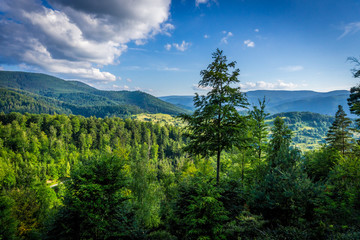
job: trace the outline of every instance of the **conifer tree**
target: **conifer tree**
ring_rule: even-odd
[[[326,142],[333,148],[338,150],[342,152],[343,156],[345,153],[349,148],[351,144],[352,135],[349,128],[352,121],[348,118],[341,105],[338,106],[338,111],[336,112],[335,119],[327,134]]]
[[[239,82],[238,78],[240,70],[236,68],[233,72],[229,73],[229,68],[235,68],[236,61],[227,63],[227,59],[222,50],[217,49],[213,54],[213,62],[208,65],[207,69],[201,71],[202,80],[198,83],[200,88],[209,88],[211,89],[206,96],[199,96],[197,93],[194,98],[195,112],[191,115],[183,115],[180,117],[188,123],[189,136],[190,141],[186,149],[190,154],[199,154],[206,156],[216,155],[217,159],[217,183],[219,183],[220,162],[221,152],[230,148],[239,141],[242,131],[242,127],[245,123],[245,118],[238,113],[238,108],[245,108],[247,105],[246,97],[240,92],[240,87],[231,87]]]
[[[352,113],[359,116],[360,114],[360,86],[359,84],[356,86],[351,88],[350,91],[350,95],[348,99],[347,99],[350,109],[351,113]],[[355,67],[351,70],[353,74],[354,78],[360,78],[360,63],[359,59],[352,57],[350,57],[347,59],[355,64]],[[356,123],[359,129],[360,127],[360,119],[358,119],[357,118]]]
[[[268,132],[267,129],[267,125],[265,122],[265,118],[271,114],[265,112],[266,102],[265,97],[264,97],[263,101],[259,100],[259,106],[260,107],[254,106],[252,111],[250,113],[251,116],[253,121],[253,131],[252,129],[255,146],[255,150],[257,154],[258,158],[259,162],[260,161],[266,145]]]
[[[288,163],[284,160],[285,158],[284,156],[288,154],[290,147],[292,132],[289,128],[285,123],[283,119],[278,116],[274,121],[274,125],[271,129],[272,132],[272,136],[269,145],[268,154],[269,166],[273,168],[279,165],[288,165]]]

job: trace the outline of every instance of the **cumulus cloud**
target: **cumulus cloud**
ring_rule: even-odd
[[[245,40],[244,43],[247,47],[255,47],[255,43],[253,41],[249,40]]]
[[[228,38],[232,37],[233,35],[233,33],[231,32],[223,31],[222,33],[225,35],[221,40],[222,43],[227,44],[228,44]]]
[[[191,45],[191,43],[189,42],[182,41],[182,43],[180,44],[176,43],[170,44],[169,43],[164,46],[166,50],[170,51],[172,47],[173,47],[179,51],[182,51],[183,52],[188,49]]]
[[[175,26],[167,22],[169,15],[170,0],[156,0],[152,1],[138,0],[131,1],[125,0],[109,0],[105,1],[91,0],[47,0],[51,7],[43,6],[40,0],[2,0],[0,4],[0,32],[0,50],[2,61],[11,64],[23,64],[41,69],[49,72],[67,74],[79,78],[102,81],[115,81],[117,77],[110,73],[101,71],[102,66],[117,63],[117,59],[127,48],[127,43],[134,41],[137,45],[145,44],[146,40],[157,34],[170,35]]]
[[[167,44],[163,47],[168,51],[170,51],[172,47],[172,45],[171,44]]]
[[[293,72],[300,71],[304,69],[304,67],[300,65],[296,65],[294,66],[290,66],[280,67],[279,69],[282,71],[289,72]]]
[[[176,49],[180,51],[184,51],[188,49],[188,48],[191,44],[191,43],[183,41],[182,42],[181,44],[174,43],[173,45]]]
[[[259,29],[254,29],[254,32],[259,32]]]
[[[360,29],[360,22],[354,22],[350,23],[343,27],[343,31],[342,35],[341,35],[337,38],[340,39],[348,35],[348,34],[352,34],[358,32]]]
[[[246,91],[251,90],[291,90],[296,88],[300,85],[289,82],[288,83],[281,80],[278,80],[274,83],[262,81],[259,81],[255,83],[253,82],[247,82],[243,84],[240,84],[241,89]]]

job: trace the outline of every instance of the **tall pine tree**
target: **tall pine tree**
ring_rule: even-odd
[[[258,101],[259,103],[259,107],[255,106],[254,106],[252,111],[250,113],[251,118],[252,116],[253,125],[252,129],[255,151],[258,157],[259,162],[261,161],[262,155],[266,147],[268,132],[267,130],[268,126],[265,122],[266,117],[270,115],[270,114],[265,112],[266,102],[265,96],[261,102],[260,98]]]
[[[190,142],[186,149],[189,153],[196,154],[200,154],[206,156],[216,155],[217,159],[217,183],[219,183],[220,162],[221,152],[230,148],[239,141],[246,118],[241,116],[238,111],[238,108],[244,108],[248,105],[245,97],[240,91],[240,87],[231,87],[239,82],[238,78],[240,70],[235,68],[236,62],[227,63],[227,58],[223,55],[223,51],[218,49],[213,54],[213,62],[208,65],[207,69],[201,71],[202,80],[198,83],[200,88],[209,88],[211,89],[206,96],[199,96],[197,93],[194,98],[195,112],[191,115],[182,115],[182,117],[188,124]],[[229,72],[229,68],[234,68],[235,71]]]
[[[335,115],[335,119],[327,134],[327,136],[326,140],[330,147],[331,147],[340,151],[345,156],[345,152],[351,147],[352,134],[350,131],[350,126],[352,122],[347,116],[343,109],[342,105],[338,105],[338,110]]]

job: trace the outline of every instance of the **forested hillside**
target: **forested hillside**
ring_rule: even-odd
[[[113,118],[100,119],[77,116],[11,113],[0,115],[0,185],[1,189],[0,206],[0,221],[2,228],[0,235],[2,239],[154,239],[196,239],[204,235],[216,240],[220,235],[225,239],[252,238],[279,239],[355,239],[360,236],[360,210],[357,203],[360,196],[357,150],[343,155],[329,146],[303,155],[295,149],[289,148],[291,140],[287,135],[291,134],[281,117],[274,120],[270,141],[263,139],[261,144],[263,151],[259,158],[255,124],[247,131],[254,143],[248,142],[248,146],[236,147],[222,155],[221,180],[220,185],[215,184],[215,158],[190,157],[181,150],[187,143],[182,129],[174,126],[127,119]],[[282,143],[276,140],[280,137],[287,140]]]
[[[280,113],[268,116],[266,119],[267,127],[269,132],[276,118],[277,117],[281,117],[285,122],[292,132],[292,146],[296,147],[301,150],[305,151],[313,149],[318,149],[326,143],[326,136],[329,129],[334,121],[335,117],[331,116],[308,112],[289,112],[285,113]],[[130,118],[141,121],[165,124],[165,123],[170,124],[177,126],[185,127],[185,124],[178,118],[170,115],[164,114],[137,114],[139,115],[134,115]],[[352,123],[352,127],[355,127],[355,123]],[[268,137],[270,138],[270,134]]]
[[[137,115],[138,120],[113,117],[100,118],[71,115],[15,113],[0,113],[0,239],[142,239],[146,240],[207,239],[211,240],[224,239],[360,239],[360,152],[358,139],[354,138],[351,118],[347,117],[343,107],[339,104],[334,118],[311,113],[287,113],[271,117],[266,111],[266,101],[261,101],[246,113],[240,114],[236,109],[247,106],[246,98],[239,88],[231,88],[230,83],[237,83],[238,68],[228,75],[228,70],[235,68],[235,62],[229,62],[218,48],[213,55],[214,61],[201,73],[204,77],[199,86],[210,86],[212,90],[205,96],[194,96],[196,110],[191,114],[182,114],[171,124],[167,124],[167,115]],[[317,149],[301,152],[293,142],[293,138],[302,141],[301,134],[307,134],[327,142]],[[350,105],[352,112],[358,111],[358,88],[354,88]],[[17,99],[17,92],[4,92],[11,98]],[[46,108],[40,100],[38,105],[28,105]]]
[[[163,101],[149,94],[138,91],[133,92],[127,91],[102,91],[89,86],[83,83],[74,81],[67,81],[44,74],[19,72],[0,71],[0,88],[1,92],[0,97],[1,106],[0,111],[8,113],[12,112],[47,113],[62,113],[80,115],[88,117],[93,116],[101,117],[112,116],[117,116],[122,117],[140,113],[164,113],[174,115],[186,112],[185,110]]]
[[[284,113],[280,113],[272,115],[267,119],[268,125],[272,125],[277,116],[283,118],[285,122],[292,131],[292,138],[293,142],[292,145],[302,150],[307,150],[319,148],[326,143],[326,136],[329,129],[334,121],[335,117],[331,116],[308,112],[288,112]],[[354,126],[354,124],[351,125]]]

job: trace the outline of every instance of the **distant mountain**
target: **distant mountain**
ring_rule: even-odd
[[[6,113],[10,111],[36,113],[60,113],[102,117],[111,116],[123,116],[132,114],[147,113],[162,113],[176,115],[186,112],[186,110],[167,102],[161,100],[149,94],[138,91],[102,91],[87,85],[85,83],[74,81],[68,81],[44,74],[22,72],[0,71],[0,110]]]
[[[267,100],[267,104],[266,108],[269,113],[274,114],[282,112],[298,112],[298,111],[319,113],[332,116],[336,113],[338,105],[342,105],[347,114],[351,116],[347,103],[347,98],[349,97],[350,91],[342,90],[327,92],[303,91],[286,91],[264,90],[260,90],[256,91],[252,91],[246,92],[247,99],[251,106],[254,105],[258,105],[258,99],[262,100],[265,96]],[[192,102],[193,96],[165,96],[159,98],[172,104],[191,110],[195,109]]]
[[[193,111],[194,109],[193,100],[193,96],[165,96],[163,97],[159,97],[159,99],[160,99],[167,102],[171,103],[175,105],[183,108],[186,109]]]

